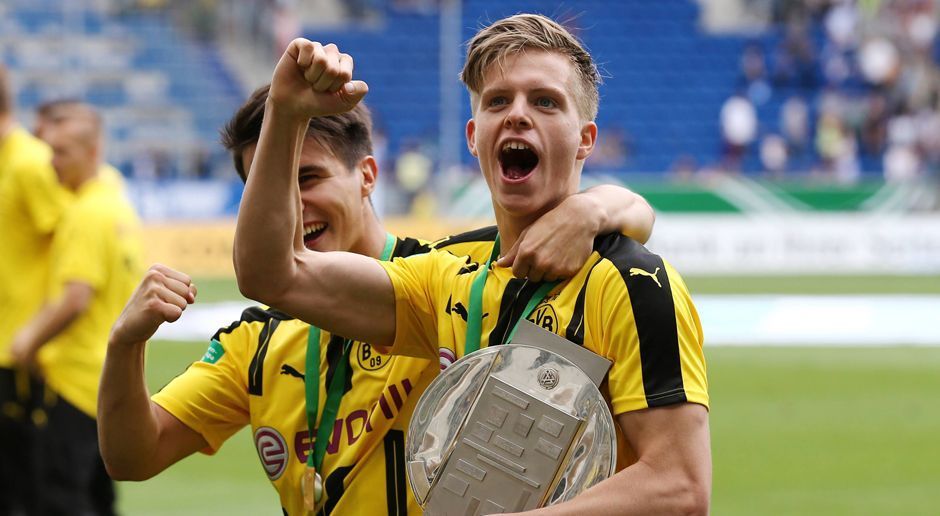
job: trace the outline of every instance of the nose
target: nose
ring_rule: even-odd
[[[504,127],[508,129],[524,129],[531,128],[532,122],[528,112],[528,107],[526,99],[522,98],[516,98],[513,102],[506,114],[504,122]]]

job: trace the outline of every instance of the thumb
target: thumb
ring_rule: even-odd
[[[351,106],[356,106],[368,92],[369,88],[366,82],[359,80],[354,80],[346,83],[341,90],[341,95],[344,101]]]
[[[496,265],[500,267],[511,267],[514,262],[517,253],[518,245],[513,245],[508,252],[497,260]]]

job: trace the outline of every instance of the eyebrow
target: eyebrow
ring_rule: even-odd
[[[306,173],[325,173],[329,171],[326,168],[318,165],[307,165],[300,167],[298,171],[299,175],[302,175]]]

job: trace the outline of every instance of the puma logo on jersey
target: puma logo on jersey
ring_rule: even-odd
[[[287,375],[305,380],[305,374],[301,373],[289,365],[285,364],[281,366],[280,375]]]
[[[469,257],[468,259],[467,265],[463,266],[458,272],[458,275],[468,274],[477,271],[481,265],[478,263],[469,261]]]
[[[630,276],[638,276],[636,275],[646,276],[652,278],[659,288],[663,288],[661,284],[657,277],[658,272],[661,268],[657,267],[654,272],[651,273],[639,268],[633,268],[629,269]]]
[[[461,317],[465,322],[468,321],[469,314],[467,309],[462,303],[458,302],[452,304],[452,298],[450,298],[446,307],[445,312],[449,314],[451,313],[455,313]],[[484,313],[481,318],[485,318],[489,314]]]

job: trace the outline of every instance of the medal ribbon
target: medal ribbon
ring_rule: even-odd
[[[500,251],[500,238],[497,234],[492,252],[486,263],[478,272],[471,286],[465,342],[465,355],[480,349],[482,329],[482,302],[483,292],[491,264],[494,259],[498,259]],[[506,342],[511,342],[518,326],[519,321],[528,317],[554,287],[558,285],[559,281],[543,282],[529,300],[520,317],[513,323],[512,328],[507,337]]]
[[[317,427],[319,400],[320,354],[320,329],[312,325],[308,329],[307,350],[305,365],[305,396],[307,421],[312,448],[307,458],[307,466],[320,470],[331,432],[332,433],[342,396],[344,387],[349,375],[349,368],[348,364],[352,341],[344,338],[342,357],[327,389],[327,395],[319,427]],[[386,241],[381,257],[381,261],[390,261],[396,240],[393,235],[387,234]]]

